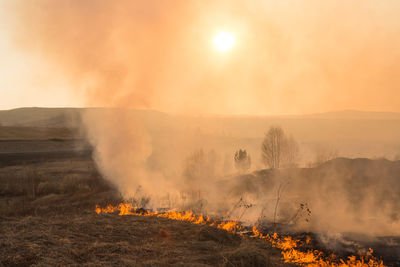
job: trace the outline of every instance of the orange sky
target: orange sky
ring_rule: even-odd
[[[385,111],[400,111],[400,2],[394,0],[382,1],[288,1],[199,1],[127,1],[90,0],[86,1],[48,0],[0,0],[1,11],[0,38],[0,89],[2,93],[0,108],[27,106],[113,106],[137,108],[149,108],[173,112],[237,114],[291,114],[320,112],[345,109]],[[213,45],[213,37],[220,29],[235,33],[236,43],[232,50],[222,53],[218,52]]]

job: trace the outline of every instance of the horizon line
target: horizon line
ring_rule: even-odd
[[[361,113],[369,113],[392,114],[392,115],[399,114],[400,116],[400,112],[392,111],[373,111],[353,109],[346,109],[326,111],[321,112],[305,113],[300,113],[296,114],[292,113],[268,114],[249,114],[241,113],[243,114],[229,113],[194,113],[189,114],[181,112],[171,112],[148,108],[138,108],[116,107],[112,107],[96,106],[90,107],[68,106],[53,107],[39,106],[26,106],[22,107],[18,107],[9,109],[0,109],[0,111],[10,111],[22,109],[35,109],[33,108],[42,109],[103,109],[121,109],[143,111],[151,111],[163,113],[168,114],[188,116],[218,116],[227,117],[231,116],[238,117],[286,117],[307,116],[311,116],[327,114],[338,113],[350,112]]]

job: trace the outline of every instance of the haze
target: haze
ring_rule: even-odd
[[[262,220],[266,223],[282,222],[295,226],[296,230],[335,233],[353,232],[368,235],[400,235],[400,59],[400,1],[323,1],[319,0],[301,1],[282,0],[276,1],[146,0],[84,0],[2,0],[0,15],[0,82],[1,94],[0,109],[27,106],[84,107],[80,109],[19,109],[0,112],[0,131],[9,154],[0,153],[7,160],[34,156],[33,152],[49,156],[50,161],[56,151],[69,167],[68,153],[84,155],[92,168],[113,187],[119,198],[149,210],[178,209],[222,216],[241,202],[248,211],[234,219],[252,225]],[[33,148],[26,155],[20,152]]]
[[[397,17],[400,12],[400,4],[396,1],[347,1],[343,2],[309,1],[201,1],[34,1],[2,0],[1,5],[0,53],[1,57],[0,89],[8,101],[1,101],[0,108],[27,106],[106,106],[153,109],[170,112],[185,113],[248,114],[296,114],[348,109],[372,111],[400,111],[400,22]],[[213,37],[221,30],[235,34],[235,45],[229,52],[219,53],[213,46]]]

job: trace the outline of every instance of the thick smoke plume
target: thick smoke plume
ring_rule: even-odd
[[[345,3],[313,1],[237,1],[166,1],[159,0],[141,1],[74,1],[62,0],[18,1],[5,2],[5,14],[18,45],[38,54],[43,62],[51,62],[52,66],[48,74],[62,72],[70,82],[69,87],[83,95],[88,105],[151,108],[164,111],[230,114],[267,114],[310,113],[346,109],[390,111],[399,111],[399,76],[400,38],[398,34],[400,23],[397,18],[400,7],[397,1],[384,2],[352,0]],[[224,54],[217,53],[212,45],[213,34],[222,29],[232,31],[236,36],[237,42],[233,50]]]
[[[4,4],[10,14],[7,18],[16,44],[22,51],[35,54],[46,64],[46,76],[62,73],[69,88],[89,106],[104,106],[118,109],[88,111],[83,117],[89,138],[95,149],[95,160],[105,177],[113,182],[126,198],[142,195],[160,196],[169,195],[170,203],[184,189],[187,181],[182,172],[183,157],[194,151],[204,147],[203,162],[212,154],[203,137],[172,131],[168,133],[149,132],[146,119],[124,109],[154,109],[176,113],[264,114],[314,112],[349,108],[371,110],[400,111],[399,99],[400,67],[399,2],[386,0],[387,6],[377,1],[348,1],[339,3],[316,1],[220,1],[126,1],[90,0],[86,1],[54,0],[23,1],[13,0]],[[208,203],[195,203],[198,207],[209,206],[212,211],[218,212],[232,206],[239,196],[221,196],[213,182],[202,176],[192,187],[201,196],[203,191],[211,192],[207,197]],[[343,197],[345,204],[333,203],[338,221],[321,212],[317,229],[331,228],[330,222],[337,222],[335,230],[355,230],[343,226],[348,210],[339,210],[335,208],[348,206],[349,201],[365,201],[361,209],[368,209],[359,216],[362,222],[373,211],[367,206],[378,207],[368,197],[353,200]],[[219,55],[212,47],[212,37],[220,29],[228,29],[236,34],[237,44],[231,52]],[[259,206],[275,198],[279,182],[275,181],[264,194],[249,194],[249,201]],[[319,196],[307,193],[308,201],[314,203],[314,209],[323,212],[328,202],[318,202]],[[305,190],[305,183],[286,191],[295,196],[296,190]],[[193,191],[182,198],[185,205],[195,198]],[[359,223],[366,232],[370,224]],[[154,199],[150,206],[161,206]],[[366,197],[374,192],[365,191]]]

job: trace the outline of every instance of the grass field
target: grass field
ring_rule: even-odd
[[[0,140],[52,140],[50,139],[57,140],[63,139],[65,140],[82,138],[82,135],[79,134],[77,129],[64,128],[42,127],[31,127],[9,126],[0,126]]]
[[[279,251],[266,242],[245,235],[233,234],[205,225],[198,225],[155,217],[127,216],[96,214],[94,210],[95,205],[115,205],[124,200],[114,186],[103,178],[92,159],[92,149],[78,128],[60,127],[65,121],[55,112],[56,118],[41,119],[40,111],[30,119],[23,122],[24,126],[19,125],[0,126],[0,266],[148,266],[286,266]],[[375,185],[397,184],[400,165],[399,161],[340,158],[317,167],[296,169],[285,174],[295,178],[285,193],[296,192],[296,188],[303,188],[302,195],[311,195],[327,184],[344,186],[347,197],[356,203],[367,195],[369,188],[377,189]],[[228,191],[233,200],[240,199],[243,194],[258,196],[271,192],[276,184],[275,176],[280,176],[279,171],[260,170],[244,175],[223,177],[217,183],[219,188]],[[382,257],[389,266],[399,266],[400,258],[395,254],[400,252],[400,239],[394,235],[367,243],[354,242],[358,238],[349,236],[349,246],[338,245],[351,250],[338,252],[344,258],[354,253],[359,246],[374,247],[376,256]],[[391,216],[395,221],[399,213],[397,203],[399,187],[391,186],[382,191],[380,204],[394,207]],[[313,247],[327,253],[336,252],[315,235]],[[19,109],[13,120],[2,120],[8,123],[25,116]],[[150,128],[157,132],[161,123],[155,123]],[[32,127],[37,120],[41,121],[42,127]],[[219,137],[218,141],[231,139],[225,137]],[[291,210],[285,209],[286,214],[293,215]],[[49,128],[49,122],[59,126]],[[314,216],[318,213],[312,210]]]
[[[260,240],[243,238],[212,227],[195,225],[189,223],[172,221],[167,219],[149,217],[101,215],[89,213],[66,216],[61,214],[49,216],[31,216],[20,218],[0,218],[0,228],[1,264],[8,266],[48,265],[55,266],[65,265],[86,266],[163,266],[169,265],[185,266],[285,266],[280,259],[280,252]]]
[[[118,204],[122,200],[117,191],[98,174],[92,161],[73,158],[63,160],[38,162],[31,164],[7,166],[0,169],[0,266],[22,266],[39,265],[58,266],[62,265],[83,266],[163,266],[167,265],[184,266],[285,266],[278,250],[259,240],[241,237],[213,227],[197,225],[160,218],[135,216],[101,215],[94,214],[94,205]]]

